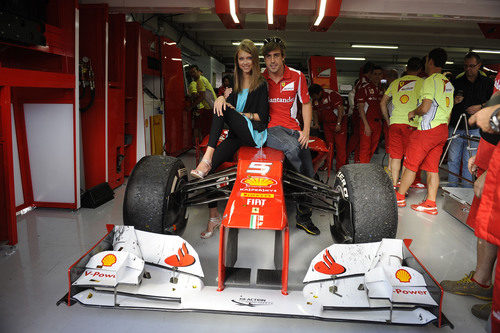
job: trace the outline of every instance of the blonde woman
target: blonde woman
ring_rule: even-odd
[[[245,39],[237,47],[234,58],[235,69],[234,76],[234,88],[227,98],[221,96],[214,102],[214,115],[207,149],[200,163],[191,173],[193,177],[202,179],[211,171],[216,170],[223,162],[231,160],[236,152],[241,146],[262,147],[267,138],[267,126],[269,117],[268,93],[266,80],[261,74],[259,63],[259,51],[251,40]],[[217,203],[209,204],[210,216],[207,228],[201,235],[202,238],[210,238],[219,226],[221,222],[221,217],[217,208]],[[217,147],[217,143],[225,123],[229,126],[229,132],[227,138]]]

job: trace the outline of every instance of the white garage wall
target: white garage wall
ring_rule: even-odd
[[[24,112],[33,189],[34,201],[57,203],[75,203],[75,198],[74,177],[75,177],[73,137],[73,104],[24,104]]]
[[[11,113],[12,135],[13,157],[14,180],[15,198],[15,203],[16,207],[24,204],[24,195],[21,176],[19,158],[18,145],[17,143],[16,130],[14,118],[13,106],[11,104]]]

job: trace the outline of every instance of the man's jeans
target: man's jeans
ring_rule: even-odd
[[[298,140],[300,135],[298,131],[278,126],[268,128],[268,137],[266,142],[266,146],[282,151],[288,160],[297,171],[313,179],[315,173],[314,172],[311,155],[309,149],[302,149]]]
[[[448,152],[448,170],[472,181],[472,176],[468,170],[468,163],[469,157],[475,155],[478,150],[472,150],[470,156],[467,148],[467,140],[463,138],[459,137],[452,140],[451,141]],[[472,187],[472,184],[460,179],[452,174],[448,174],[449,187],[455,187],[460,185],[463,187]],[[469,130],[469,135],[478,137],[480,136],[479,129]],[[465,135],[467,131],[458,129],[454,134]],[[478,142],[471,141],[470,144],[471,148],[478,148]],[[454,128],[449,128],[449,136],[452,136]],[[462,162],[462,172],[460,172],[460,166]]]

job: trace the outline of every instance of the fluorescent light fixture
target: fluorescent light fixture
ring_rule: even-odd
[[[254,45],[257,46],[262,46],[265,44],[262,42],[254,42]],[[240,42],[237,42],[233,41],[232,44],[233,45],[237,46],[240,45]]]
[[[269,25],[273,25],[274,21],[273,20],[274,13],[273,15],[274,7],[274,0],[268,0],[267,3],[267,15],[268,23]]]
[[[263,59],[264,57],[265,56],[259,55],[259,58]]]
[[[364,57],[335,57],[335,60],[339,60],[354,61],[363,61],[367,59]]]
[[[175,42],[164,42],[164,45],[169,45],[169,46],[178,44]]]
[[[182,59],[180,58],[171,58],[172,61],[182,61]]]
[[[327,0],[320,0],[320,4],[318,16],[314,24],[314,26],[318,26],[321,22],[323,20],[326,8],[326,6]]]
[[[232,18],[234,22],[234,23],[238,24],[240,23],[238,18],[236,14],[236,3],[235,5],[236,0],[229,0],[229,4],[230,12]]]
[[[444,64],[451,65],[455,63],[452,61],[446,61],[446,63]]]
[[[500,54],[500,50],[489,50],[477,49],[473,49],[472,52],[481,53],[499,54]]]
[[[385,49],[397,49],[400,48],[396,45],[374,45],[356,44],[352,44],[351,47],[354,48],[366,48]]]
[[[492,71],[490,72],[498,73],[498,71],[491,69],[485,66],[483,66],[483,69],[487,71]]]

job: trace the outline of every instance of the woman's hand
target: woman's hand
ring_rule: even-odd
[[[219,116],[223,116],[223,111],[227,110],[226,109],[227,104],[226,99],[222,96],[220,96],[215,100],[214,105],[214,114],[216,114]]]

